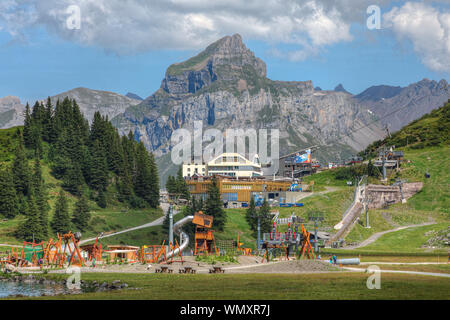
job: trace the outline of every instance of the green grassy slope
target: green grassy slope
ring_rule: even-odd
[[[401,171],[393,174],[389,178],[391,183],[398,178],[406,179],[410,182],[424,182],[424,187],[420,192],[408,200],[407,204],[396,204],[387,209],[370,210],[371,229],[364,228],[362,224],[358,224],[346,238],[348,242],[360,242],[376,232],[393,229],[398,226],[416,224],[433,221],[450,225],[450,150],[448,130],[450,126],[450,102],[446,105],[432,112],[413,122],[387,139],[376,142],[370,146],[362,154],[373,155],[376,147],[384,143],[388,145],[395,144],[398,150],[404,150],[405,160],[401,167]],[[406,240],[398,236],[398,247],[403,251],[411,251],[422,250],[416,241]],[[395,232],[388,237],[396,238],[399,233]],[[427,240],[418,236],[422,243]],[[424,178],[428,171],[430,178]],[[406,145],[406,137],[408,137],[408,145]],[[390,249],[386,246],[386,250]]]

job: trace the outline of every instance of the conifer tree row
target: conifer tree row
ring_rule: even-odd
[[[102,207],[106,206],[110,197],[115,197],[116,192],[109,192],[110,188],[118,193],[117,200],[128,203],[131,207],[144,207],[149,206],[155,208],[159,205],[159,179],[155,160],[152,154],[148,153],[142,142],[137,143],[132,132],[122,138],[107,118],[96,111],[91,126],[83,116],[76,101],[65,98],[62,102],[58,100],[54,109],[50,97],[45,104],[36,102],[31,111],[29,106],[26,107],[25,122],[23,133],[25,147],[37,155],[41,155],[43,141],[49,145],[48,159],[51,165],[52,173],[57,179],[61,179],[63,188],[68,192],[78,197],[86,190],[91,190],[90,196]],[[28,192],[23,188],[22,194]]]
[[[166,182],[166,189],[169,194],[173,194],[178,196],[184,199],[189,200],[190,198],[190,192],[182,173],[182,168],[181,165],[177,173],[176,177],[173,176],[169,176]]]
[[[91,126],[83,116],[75,100],[66,98],[62,101],[57,100],[55,107],[49,97],[46,103],[36,102],[32,109],[26,105],[24,128],[17,130],[18,143],[12,163],[0,166],[0,217],[12,219],[19,214],[25,216],[14,235],[19,239],[29,241],[47,240],[50,233],[87,230],[90,218],[89,199],[96,201],[100,207],[107,207],[109,200],[118,200],[132,207],[151,207],[156,208],[159,204],[159,182],[157,166],[153,154],[148,153],[143,143],[136,141],[132,132],[122,137],[107,118],[96,112]],[[71,215],[68,211],[66,194],[61,192],[54,208],[50,208],[47,188],[42,173],[42,162],[51,168],[51,174],[56,178],[61,180],[63,189],[78,198]],[[50,222],[49,213],[53,209],[53,217]]]

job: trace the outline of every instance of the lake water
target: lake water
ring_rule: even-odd
[[[40,296],[44,294],[49,295],[59,294],[68,292],[67,286],[60,284],[48,285],[36,283],[29,283],[6,281],[0,281],[0,298],[4,298],[10,296],[18,295],[31,296]]]

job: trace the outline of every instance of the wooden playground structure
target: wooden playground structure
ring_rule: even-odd
[[[11,249],[8,255],[0,260],[1,265],[9,264],[15,267],[52,267],[61,268],[66,265],[72,265],[85,266],[85,260],[83,259],[79,245],[79,240],[81,235],[70,232],[66,234],[57,234],[57,240],[50,239],[47,243],[43,242],[37,243],[24,241],[21,251],[19,248],[11,248]]]
[[[311,233],[307,231],[303,224],[297,225],[295,227],[295,231],[292,231],[290,221],[288,225],[288,231],[284,233],[279,232],[274,221],[272,231],[269,235],[265,234],[265,239],[263,243],[263,248],[264,252],[262,262],[269,261],[271,253],[280,252],[279,257],[280,260],[284,259],[289,260],[289,256],[291,252],[296,252],[298,247],[300,247],[299,254],[300,259],[306,258],[309,259],[315,259],[315,255],[310,240]],[[302,231],[297,232],[299,226]]]
[[[175,238],[175,245],[169,242],[169,246],[165,246],[165,239],[161,245],[146,245],[141,247],[138,254],[140,262],[144,264],[155,263],[168,263],[170,264],[174,262],[180,262],[183,264],[184,262],[181,250],[177,240]],[[170,252],[174,253],[168,258]]]
[[[212,227],[213,221],[213,217],[208,215],[203,214],[201,211],[195,213],[193,218],[192,223],[196,225],[195,233],[194,246],[194,255],[208,254],[207,255],[214,253],[215,254],[219,253],[218,252],[215,243]]]
[[[237,248],[237,252],[242,254],[246,256],[251,256],[252,254],[252,250],[251,248],[247,248],[243,247],[243,242],[242,244],[239,240],[239,233],[237,236],[236,246]]]
[[[87,252],[87,260],[90,262],[95,261],[102,261],[102,247],[100,243],[98,243],[98,236],[94,244],[89,244],[80,246],[80,250]]]

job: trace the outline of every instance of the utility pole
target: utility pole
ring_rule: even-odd
[[[315,212],[317,213],[310,213],[308,217],[309,222],[310,221],[314,221],[314,232],[315,236],[314,243],[314,251],[316,252],[320,251],[318,249],[318,222],[324,220],[323,214],[319,212]]]
[[[261,233],[260,221],[260,217],[258,214],[257,221],[257,248],[259,252],[260,248],[261,236],[260,232]]]
[[[402,188],[403,183],[407,182],[407,180],[397,179],[395,183],[394,184],[394,185],[398,185],[399,186],[399,190],[401,195],[401,203],[405,203],[407,202],[405,198],[404,197],[403,191]]]
[[[172,204],[170,204],[169,209],[169,243],[173,244],[174,241],[173,236],[173,213]]]
[[[261,244],[261,218],[258,212],[255,212],[252,216],[252,218],[256,218],[257,220],[257,247],[258,251],[259,251],[261,247],[260,242]]]
[[[369,222],[369,203],[371,202],[368,197],[366,200],[365,206],[366,206],[365,210],[366,208],[366,228],[371,228]]]

